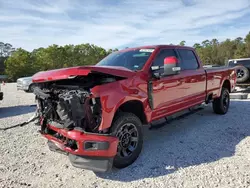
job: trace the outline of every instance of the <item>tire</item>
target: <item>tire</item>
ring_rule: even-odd
[[[34,85],[32,84],[29,86],[29,90],[27,90],[31,93],[32,93],[34,89]]]
[[[230,105],[230,98],[229,91],[228,89],[223,87],[221,93],[220,97],[215,99],[214,98],[213,105],[213,109],[216,114],[220,114],[222,115],[226,114]]]
[[[113,166],[120,169],[120,168],[124,168],[132,164],[139,156],[141,152],[143,144],[143,136],[141,128],[142,124],[140,120],[137,116],[132,113],[126,113],[119,113],[114,120],[114,121],[111,128],[111,134],[119,138],[119,142],[117,150],[117,155],[114,157]]]
[[[28,89],[29,90],[23,90],[27,93],[32,93],[34,88],[34,85],[31,84]]]
[[[238,66],[236,69],[237,75],[237,83],[242,83],[248,80],[249,78],[249,71],[246,67],[242,66]]]

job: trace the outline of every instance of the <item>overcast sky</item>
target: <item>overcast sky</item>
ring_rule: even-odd
[[[197,42],[201,42],[206,39],[216,38],[222,40],[227,38],[244,37],[250,30],[250,0],[143,0],[57,0],[0,0],[0,41],[11,43],[15,47],[21,47],[27,50],[32,50],[39,47],[46,47],[51,44],[63,45],[69,44],[92,43],[107,48],[118,48],[131,47],[139,45],[154,44],[167,44],[172,43],[177,44],[182,40],[186,40],[188,45],[192,45]]]

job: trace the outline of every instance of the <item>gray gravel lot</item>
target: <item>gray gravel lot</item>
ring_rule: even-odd
[[[104,174],[96,174],[90,171],[75,168],[71,166],[66,156],[49,151],[46,144],[46,140],[40,136],[38,132],[39,128],[33,125],[32,123],[27,126],[5,131],[0,133],[0,187],[102,187],[204,187],[250,187],[250,100],[242,100],[240,101],[232,101],[230,109],[227,115],[223,116],[215,115],[210,106],[194,114],[179,120],[176,120],[165,126],[158,129],[149,130],[147,126],[144,129],[144,147],[140,157],[133,165],[121,170],[113,170],[113,172]],[[21,91],[16,91],[16,84],[8,84],[2,87],[4,94],[4,99],[0,104],[0,127],[5,127],[22,122],[31,117],[34,110],[30,105],[34,104],[34,96]]]

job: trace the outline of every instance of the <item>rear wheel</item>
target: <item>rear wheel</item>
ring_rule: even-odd
[[[119,142],[117,150],[117,154],[114,159],[113,163],[114,167],[119,168],[123,168],[128,166],[132,164],[138,157],[141,152],[143,143],[143,137],[141,127],[142,124],[139,118],[135,115],[131,113],[119,113],[113,122],[111,129],[112,136],[113,135],[119,138]]]
[[[220,97],[215,99],[214,98],[213,105],[213,109],[216,114],[226,114],[228,110],[230,103],[230,98],[229,91],[228,89],[223,87],[221,93]]]

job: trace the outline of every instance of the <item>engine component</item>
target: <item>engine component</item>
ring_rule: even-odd
[[[86,98],[89,97],[89,94],[85,91],[72,90],[58,95],[59,100],[57,103],[57,107],[56,109],[57,113],[60,118],[64,123],[64,128],[81,127],[83,125],[86,112],[86,110],[84,107],[85,102],[87,102]]]
[[[101,121],[101,109],[100,102],[97,98],[97,102],[95,99],[91,98],[88,91],[79,89],[75,90],[65,89],[52,89],[48,91],[44,91],[38,88],[35,88],[34,91],[38,100],[39,107],[42,115],[47,122],[52,125],[59,128],[69,129],[78,128],[88,131],[94,132],[98,127]]]

